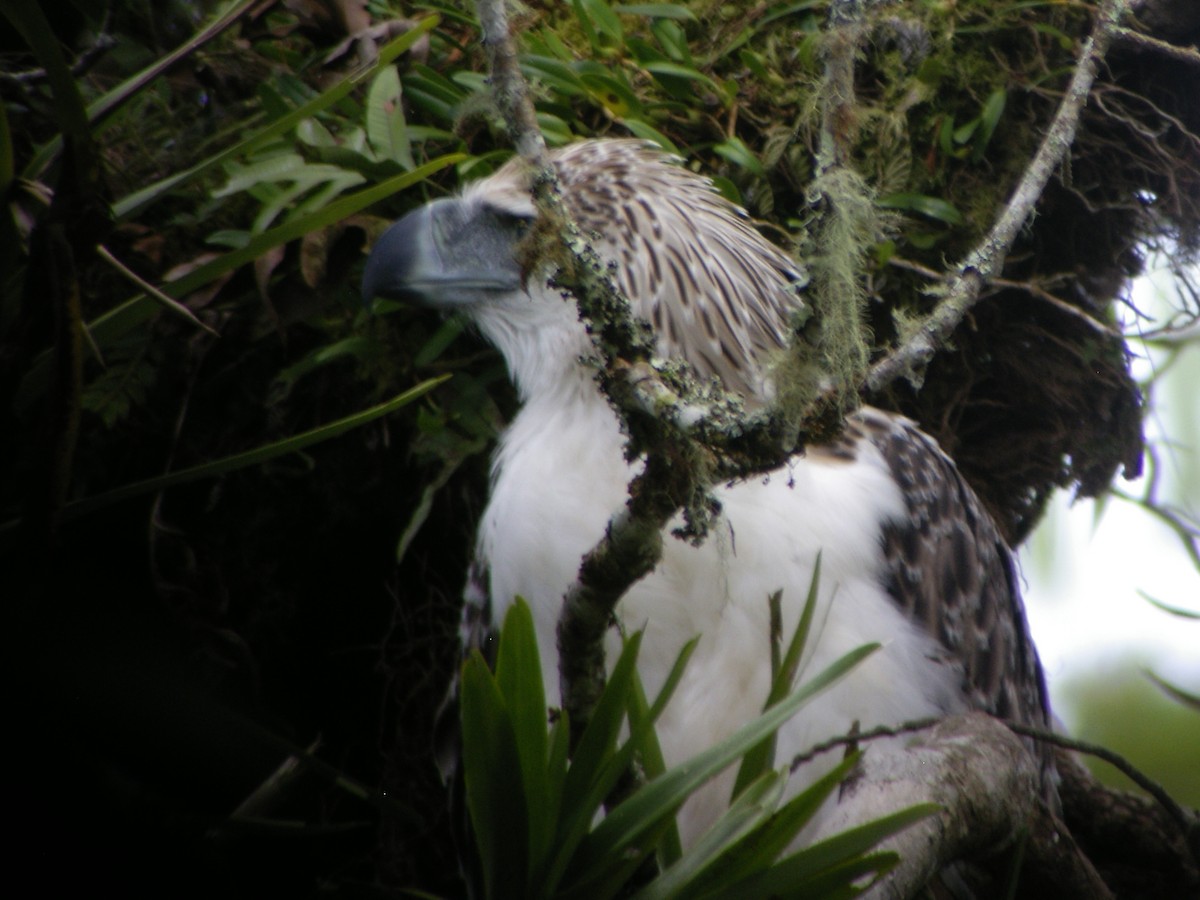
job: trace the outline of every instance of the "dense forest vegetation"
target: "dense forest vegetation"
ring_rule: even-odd
[[[513,152],[489,88],[474,8],[466,2],[39,3],[11,0],[0,36],[0,428],[0,594],[5,598],[8,678],[16,699],[17,880],[47,895],[104,888],[123,896],[392,896],[401,888],[460,895],[451,816],[431,751],[435,719],[456,665],[459,598],[487,482],[489,443],[515,406],[500,360],[458,321],[383,302],[365,308],[358,290],[365,248],[398,215],[500,166]],[[1142,3],[1113,40],[1072,145],[996,279],[918,379],[888,381],[865,398],[913,417],[951,454],[1015,546],[1027,536],[1054,490],[1095,496],[1141,468],[1143,395],[1131,374],[1116,312],[1149,252],[1167,253],[1180,278],[1180,324],[1198,314],[1188,275],[1200,238],[1199,19],[1186,3]],[[1050,124],[1099,13],[1091,3],[872,3],[855,31],[854,101],[838,139],[875,202],[845,253],[865,297],[873,361],[910,336],[939,299],[928,287],[986,236]],[[516,23],[542,132],[553,147],[587,135],[639,136],[676,153],[759,220],[767,233],[821,271],[824,201],[814,194],[830,16],[827,2],[628,4],[578,0],[522,5]],[[1125,848],[1161,877],[1151,888],[1130,875],[1125,896],[1174,896],[1196,873],[1166,839],[1154,848]]]

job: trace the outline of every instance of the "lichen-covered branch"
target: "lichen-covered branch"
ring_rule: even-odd
[[[653,339],[647,328],[633,318],[630,305],[564,207],[553,167],[549,162],[509,28],[503,0],[478,0],[477,6],[491,68],[493,93],[519,153],[533,168],[533,195],[538,210],[564,242],[556,282],[574,296],[583,317],[588,321],[600,362],[598,380],[630,436],[629,454],[645,456],[645,470],[630,483],[628,505],[612,519],[601,542],[584,558],[576,581],[566,594],[558,628],[561,694],[574,734],[580,734],[605,683],[603,640],[617,603],[630,586],[653,569],[661,554],[661,531],[682,508],[685,521],[683,536],[700,539],[717,508],[707,492],[712,481],[773,469],[793,450],[794,435],[769,413],[744,418],[737,399],[705,387],[686,377],[667,379],[655,364]]]
[[[1126,10],[1125,0],[1107,0],[1099,9],[1093,30],[1084,45],[1065,95],[1044,138],[1000,216],[989,232],[948,277],[943,298],[936,308],[900,346],[872,366],[865,387],[875,393],[901,376],[919,383],[921,371],[979,299],[982,288],[1001,272],[1006,257],[1021,229],[1032,214],[1051,176],[1067,156],[1100,64],[1118,31]]]

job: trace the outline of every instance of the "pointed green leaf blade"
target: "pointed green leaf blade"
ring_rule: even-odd
[[[464,776],[468,811],[478,851],[488,897],[523,897],[526,887],[528,835],[527,810],[520,777],[514,777],[521,767],[512,721],[500,690],[481,655],[476,651],[464,662],[461,681],[461,716]]]

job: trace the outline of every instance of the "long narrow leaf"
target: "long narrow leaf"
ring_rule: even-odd
[[[85,113],[86,121],[95,123],[132,96],[180,60],[229,27],[258,1],[244,0],[241,4],[231,8],[203,30],[172,52],[120,84],[87,106]],[[35,179],[47,164],[62,150],[62,135],[58,135],[36,151],[22,173],[24,178]],[[28,0],[12,0],[12,6],[24,5]]]
[[[878,643],[853,649],[798,689],[784,701],[741,728],[729,737],[669,771],[666,775],[646,785],[611,813],[588,837],[580,849],[580,864],[585,867],[625,851],[666,816],[672,815],[690,794],[794,715],[805,702],[830,685],[878,648]]]
[[[547,776],[547,712],[536,633],[531,612],[526,602],[520,598],[508,609],[503,625],[497,657],[495,679],[508,710],[515,735],[520,768],[509,777],[519,778],[523,786],[528,822],[528,883],[535,883],[535,867],[542,859],[554,833],[555,822],[551,817]],[[519,827],[519,823],[513,822],[510,827]]]
[[[383,403],[315,429],[241,453],[134,483],[68,504],[63,510],[64,519],[75,518],[124,499],[164,489],[208,477],[213,477],[273,459],[329,439],[382,417],[412,402],[448,379],[451,375],[444,375],[426,381]]]
[[[789,643],[788,648],[773,674],[772,682],[764,709],[768,709],[780,702],[792,689],[811,627],[818,595],[822,555],[818,553],[800,619]],[[773,767],[777,737],[773,734],[748,752],[742,760],[732,791],[732,797],[737,797],[745,786]],[[779,606],[778,594],[774,599],[773,613]],[[776,646],[773,640],[772,647],[773,653]]]
[[[461,680],[461,714],[464,775],[467,805],[478,850],[488,897],[525,897],[527,866],[527,808],[518,773],[520,765],[517,743],[512,721],[500,690],[481,655],[476,651],[464,663]]]
[[[465,154],[456,153],[442,156],[420,167],[331,203],[320,211],[293,219],[270,230],[254,236],[244,245],[213,260],[162,286],[162,291],[169,296],[180,299],[224,274],[259,257],[270,249],[326,227],[423,180],[444,168],[467,158]],[[92,321],[87,327],[97,344],[103,347],[150,319],[161,307],[144,294],[139,294]],[[50,356],[47,350],[37,358],[23,382],[16,399],[17,408],[25,409],[42,394],[48,381]]]
[[[417,23],[414,28],[380,48],[378,59],[366,70],[352,73],[308,102],[273,121],[252,135],[184,171],[167,177],[116,202],[113,207],[115,215],[120,219],[125,219],[140,211],[175,187],[231,160],[242,156],[285,133],[298,124],[338,102],[367,79],[373,76],[407,50],[421,37],[436,26],[440,20],[438,16],[431,16]]]
[[[783,791],[785,780],[778,772],[771,771],[764,774],[746,788],[719,819],[675,863],[635,895],[635,900],[669,900],[674,897],[694,895],[693,885],[707,869],[719,863],[721,854],[754,830],[775,808]]]
[[[763,900],[789,897],[795,900],[807,900],[812,897],[819,897],[823,900],[850,900],[863,894],[883,876],[896,867],[900,861],[899,855],[890,851],[881,851],[853,859],[838,866],[834,867],[782,894],[772,889],[762,894]],[[752,900],[744,894],[739,894],[737,900]],[[869,876],[870,880],[864,884],[863,879]]]
[[[635,671],[642,633],[638,632],[627,640],[574,753],[563,787],[558,850],[543,878],[544,889],[549,892],[554,889],[565,873],[593,818],[625,769],[625,765],[614,765],[614,750]]]
[[[641,736],[638,748],[645,777],[650,781],[666,772],[665,760],[653,726],[672,696],[700,639],[696,637],[686,643],[680,652],[652,707],[648,706],[640,678],[635,675],[633,687],[628,708],[631,736]],[[662,864],[669,865],[680,858],[682,849],[678,831],[672,820],[667,830],[660,851]]]
[[[87,116],[78,86],[67,65],[60,45],[43,11],[42,4],[27,0],[8,0],[2,11],[23,38],[44,70],[50,87],[57,124],[64,134],[77,140],[85,140],[88,136]],[[32,177],[28,166],[22,177]],[[61,147],[62,134],[55,138]]]
[[[791,855],[766,872],[761,872],[734,885],[725,892],[714,896],[734,899],[802,894],[815,890],[825,875],[847,865],[853,865],[858,857],[875,847],[879,842],[918,821],[936,813],[942,808],[934,804],[919,804],[845,831]]]
[[[740,880],[769,868],[794,840],[800,832],[858,763],[861,754],[853,753],[773,813],[738,844],[727,851],[722,860],[707,873],[705,881],[695,886],[694,894],[699,897],[706,897],[724,890]]]

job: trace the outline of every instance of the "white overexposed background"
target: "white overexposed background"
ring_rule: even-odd
[[[1172,606],[1200,612],[1200,578],[1178,534],[1136,504],[1109,497],[1102,505],[1088,499],[1075,502],[1061,492],[1021,555],[1028,616],[1045,667],[1057,713],[1071,729],[1075,712],[1067,686],[1086,678],[1142,678],[1140,665],[1191,693],[1200,693],[1200,621],[1173,616],[1145,600],[1144,594]],[[1166,353],[1132,338],[1129,346],[1139,357],[1133,361],[1134,376],[1144,382],[1154,373],[1160,374],[1147,399],[1146,437],[1156,460],[1158,501],[1176,507],[1193,521],[1200,519],[1200,338],[1185,346],[1165,371]],[[1136,335],[1161,326],[1177,307],[1168,275],[1158,271],[1134,285],[1134,306],[1152,320],[1125,321],[1126,334]],[[1130,495],[1143,496],[1147,484],[1146,477],[1134,482],[1117,481],[1117,488]]]

